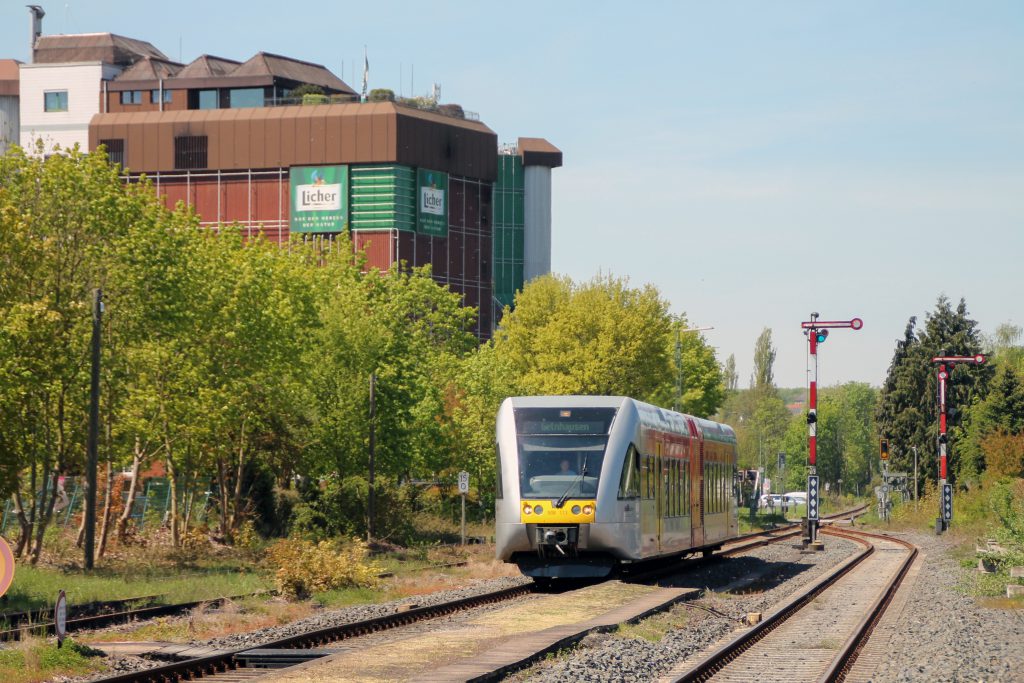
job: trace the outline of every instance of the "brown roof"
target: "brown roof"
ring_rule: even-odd
[[[33,61],[37,63],[54,63],[98,61],[125,66],[132,64],[145,57],[153,57],[167,61],[167,57],[148,42],[109,33],[91,33],[93,34],[46,35],[38,37],[33,53]]]
[[[116,77],[115,81],[121,82],[126,81],[155,81],[161,79],[165,79],[175,76],[184,67],[180,63],[149,57],[145,57],[131,66]]]
[[[0,96],[15,96],[19,95],[19,61],[12,59],[0,59]]]
[[[553,168],[562,166],[562,152],[556,147],[544,138],[524,138],[520,137],[517,144],[518,152],[523,158],[524,165],[546,166]]]
[[[239,66],[240,62],[224,58],[204,54],[194,60],[180,70],[176,76],[179,78],[206,78],[223,76],[231,72]]]
[[[266,76],[319,86],[331,91],[349,94],[356,94],[354,90],[322,65],[294,59],[270,53],[260,52],[233,71],[229,76],[239,77]]]
[[[208,169],[233,170],[275,168],[310,164],[397,163],[437,170],[490,182],[496,178],[497,137],[484,123],[453,118],[384,102],[235,109],[123,112],[94,115],[89,126],[89,149],[95,149],[100,140],[125,139],[125,167],[135,172],[174,172],[174,138],[183,135],[209,137]]]

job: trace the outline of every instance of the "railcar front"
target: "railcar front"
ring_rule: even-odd
[[[634,560],[640,557],[639,511],[635,501],[618,497],[620,486],[630,486],[634,468],[624,466],[639,424],[635,403],[628,398],[564,396],[560,397],[521,397],[506,399],[498,413],[496,431],[498,458],[498,483],[496,513],[497,556],[501,560],[517,564],[523,573],[538,579],[561,577],[572,578],[607,576],[622,559]]]

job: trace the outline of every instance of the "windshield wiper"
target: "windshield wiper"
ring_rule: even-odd
[[[572,481],[567,489],[554,504],[555,509],[559,509],[564,506],[573,487],[585,477],[587,469],[587,460],[588,456],[585,456],[584,459],[580,474]]]

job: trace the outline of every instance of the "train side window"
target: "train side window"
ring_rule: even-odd
[[[631,499],[639,497],[640,491],[638,478],[640,470],[639,463],[639,456],[635,447],[631,444],[624,459],[622,471],[620,477],[618,499]]]
[[[642,455],[640,456],[641,466],[641,474],[640,487],[643,499],[647,499],[651,498],[650,485],[651,472],[650,471],[651,460],[650,456]]]
[[[496,469],[495,484],[495,495],[496,499],[503,499],[502,464],[500,454],[500,446],[495,442]]]

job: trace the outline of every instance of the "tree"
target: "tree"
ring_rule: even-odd
[[[734,354],[730,354],[725,363],[722,371],[724,387],[727,392],[735,392],[738,388],[738,376]]]
[[[573,283],[568,277],[544,276],[529,283],[516,297],[516,308],[505,315],[495,337],[495,351],[506,357],[516,373],[518,386],[527,394],[623,395],[649,401],[655,399],[669,377],[674,377],[669,355],[671,322],[667,303],[654,287],[630,288],[627,280],[603,276],[582,284]]]
[[[665,377],[661,385],[649,398],[650,402],[662,406],[678,405],[680,411],[688,414],[704,417],[714,414],[721,404],[724,397],[722,374],[713,349],[702,336],[693,332],[683,332],[690,327],[684,315],[673,319],[666,341],[671,362],[670,374]],[[677,342],[679,347],[678,364],[676,349]],[[682,396],[677,395],[682,388]]]
[[[982,341],[976,322],[968,318],[966,303],[962,298],[955,310],[946,296],[940,296],[935,309],[926,316],[924,329],[917,332],[915,317],[909,320],[903,339],[899,341],[880,396],[877,414],[880,437],[890,440],[890,467],[905,470],[913,465],[912,446],[926,453],[934,448],[938,437],[938,422],[936,369],[930,358],[940,355],[959,355],[972,356],[982,351]],[[951,372],[947,387],[948,415],[953,453],[964,413],[974,401],[984,398],[994,369],[989,365],[976,366],[960,364]],[[920,458],[923,468],[922,477],[937,477],[936,458]]]
[[[754,360],[754,370],[751,380],[751,388],[761,391],[774,390],[773,364],[776,358],[776,350],[772,344],[772,330],[765,327],[755,343]]]
[[[151,196],[121,182],[116,168],[108,164],[103,154],[84,154],[74,148],[43,157],[41,144],[35,157],[15,147],[0,159],[0,263],[4,263],[0,287],[0,465],[2,494],[14,496],[14,513],[22,529],[15,553],[30,552],[33,564],[39,559],[45,530],[52,517],[61,476],[81,471],[83,465],[87,400],[91,290],[106,285],[109,247],[132,223],[153,220],[155,204]],[[108,415],[112,408],[108,403],[102,409]]]

